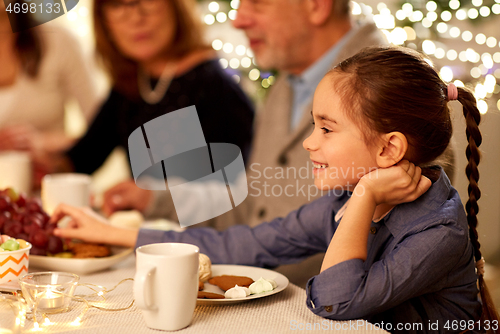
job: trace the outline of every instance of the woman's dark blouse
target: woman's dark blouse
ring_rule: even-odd
[[[208,143],[233,143],[240,147],[245,163],[249,154],[252,136],[252,126],[254,114],[252,105],[241,89],[220,67],[218,60],[211,60],[200,64],[188,72],[173,79],[163,99],[155,105],[149,105],[141,99],[137,100],[131,99],[113,89],[107,100],[86,133],[74,147],[69,150],[68,154],[77,172],[90,174],[100,167],[115,147],[120,146],[125,148],[128,155],[128,137],[137,128],[148,121],[165,114],[195,104],[207,144]]]

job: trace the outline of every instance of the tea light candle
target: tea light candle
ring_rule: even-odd
[[[48,313],[57,313],[67,311],[75,289],[78,283],[79,277],[75,274],[60,272],[38,272],[24,275],[19,281],[22,289],[22,293],[27,302],[28,308],[31,310],[38,309],[43,312]]]
[[[52,290],[48,289],[48,290],[40,293],[37,298],[38,300],[38,308],[43,309],[56,309],[64,307],[64,298],[63,294],[56,292]]]

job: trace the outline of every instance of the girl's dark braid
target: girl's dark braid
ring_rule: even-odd
[[[481,120],[481,115],[476,105],[476,101],[472,93],[465,89],[458,88],[458,99],[463,107],[463,113],[466,120],[466,133],[468,144],[466,151],[466,155],[468,162],[466,169],[466,174],[469,181],[468,192],[469,198],[466,204],[466,208],[470,239],[474,249],[474,255],[476,262],[482,259],[478,238],[477,227],[478,223],[477,216],[479,209],[477,202],[481,198],[481,193],[478,185],[479,175],[478,166],[480,159],[479,147],[482,141],[482,137],[478,127]],[[484,320],[495,321],[496,319],[498,325],[499,317],[491,297],[484,281],[483,274],[478,273],[478,282],[482,305],[481,324]],[[491,332],[497,334],[498,330],[491,329]]]
[[[481,145],[482,137],[478,127],[481,120],[481,116],[479,110],[477,109],[474,96],[469,91],[459,88],[459,100],[463,107],[463,113],[466,120],[466,136],[468,141],[468,145],[466,149],[466,155],[468,162],[466,169],[466,175],[469,181],[468,192],[469,198],[466,204],[467,219],[470,229],[470,238],[474,248],[474,253],[476,261],[481,260],[480,244],[478,240],[477,225],[478,223],[477,216],[479,209],[477,202],[481,198],[481,193],[478,184],[479,176],[478,165],[480,161],[480,153],[478,147]]]

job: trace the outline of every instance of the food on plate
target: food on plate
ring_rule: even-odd
[[[212,276],[211,267],[211,261],[209,257],[207,255],[200,253],[199,256],[199,280],[203,282],[205,282]]]
[[[30,199],[23,194],[18,194],[11,187],[0,191],[0,234],[8,235],[16,239],[21,239],[27,241],[33,245],[30,254],[35,255],[40,255],[55,254],[63,251],[63,243],[61,239],[53,235],[53,231],[57,225],[53,223],[49,223],[50,217],[42,208],[40,201],[34,198]]]
[[[274,280],[261,278],[255,282],[252,278],[244,276],[228,275],[224,275],[212,277],[211,266],[211,260],[207,255],[199,253],[199,275],[198,298],[209,299],[236,299],[248,297],[251,294],[256,294],[271,291],[278,286]],[[206,291],[202,291],[204,288],[204,283],[208,280],[209,284],[215,285],[225,292],[223,295]]]
[[[74,248],[70,248],[74,246],[65,245],[62,239],[52,234],[53,230],[57,227],[57,223],[50,223],[50,217],[42,208],[40,200],[35,198],[28,198],[23,194],[18,194],[11,187],[0,191],[0,234],[4,234],[0,243],[0,251],[13,250],[17,247],[16,239],[20,249],[28,247],[27,242],[32,245],[30,252],[31,255],[39,255],[71,258],[70,257],[80,258],[99,257],[109,256],[110,252],[109,248],[105,246],[86,244]],[[6,247],[2,247],[5,242],[7,242]]]
[[[256,281],[249,286],[249,287],[251,294],[257,294],[269,291],[271,291],[278,286],[277,285],[274,281],[269,279],[265,279],[261,277]]]
[[[87,243],[71,243],[68,248],[73,254],[73,258],[88,258],[105,257],[110,255],[110,251],[109,247],[102,245]]]
[[[212,278],[208,280],[209,283],[217,286],[223,290],[226,291],[236,286],[236,285],[244,287],[249,287],[254,281],[250,278],[245,276],[223,275],[221,276],[212,277]]]
[[[246,287],[241,287],[237,285],[236,286],[230,289],[225,292],[225,298],[233,299],[238,298],[244,298],[250,295],[250,289]]]
[[[225,296],[220,294],[203,291],[199,291],[198,293],[198,297],[196,298],[203,299],[225,299]]]
[[[108,218],[111,225],[116,226],[122,227],[135,228],[139,229],[144,220],[144,218],[140,212],[136,210],[130,210],[128,211],[118,211],[114,213]]]

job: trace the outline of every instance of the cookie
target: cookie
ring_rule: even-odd
[[[237,285],[241,287],[247,287],[254,282],[251,278],[243,276],[223,275],[221,276],[212,277],[212,278],[208,280],[209,283],[217,286],[223,290],[226,291],[233,287]]]
[[[100,245],[88,243],[73,243],[69,248],[73,254],[73,258],[86,258],[105,257],[110,255],[110,251],[108,247]]]
[[[198,294],[198,298],[203,299],[225,299],[225,296],[220,294],[208,292],[203,291],[199,291]]]
[[[199,291],[203,290],[204,286],[204,283],[201,281],[199,281],[199,285],[198,289]]]
[[[199,256],[199,280],[205,282],[212,276],[211,267],[211,261],[209,257],[207,255],[200,253]]]

